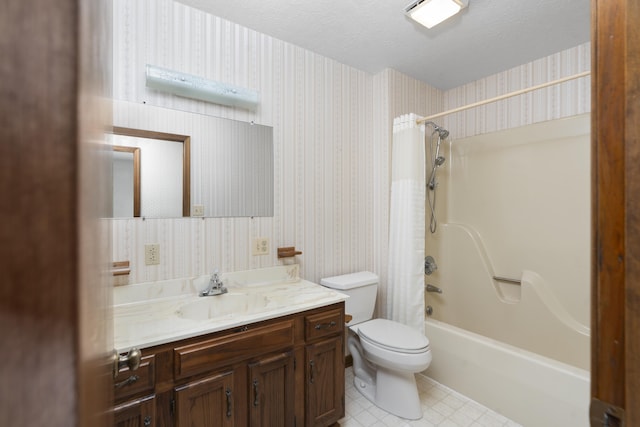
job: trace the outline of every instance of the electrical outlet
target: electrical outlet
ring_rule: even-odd
[[[262,238],[258,238],[254,239],[253,250],[253,252],[252,252],[254,256],[261,255],[265,255],[269,254],[269,239],[264,237],[260,237]]]
[[[192,217],[193,216],[201,217],[204,216],[204,206],[202,205],[193,205]]]
[[[145,265],[156,265],[160,264],[159,244],[146,244],[145,247]]]

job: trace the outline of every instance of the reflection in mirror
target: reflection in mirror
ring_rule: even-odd
[[[114,199],[114,217],[177,217],[190,215],[190,136],[119,127],[113,127],[115,150],[114,151],[113,177]]]
[[[113,146],[113,207],[113,218],[140,217],[140,148],[136,147],[117,146]]]
[[[200,184],[199,199],[204,207],[206,216],[225,217],[273,216],[273,155],[272,128],[251,123],[215,118],[215,122],[206,136],[205,143],[198,147],[200,174],[194,177],[195,185]]]
[[[194,216],[215,217],[273,217],[274,207],[274,158],[273,127],[242,121],[221,118],[199,113],[189,112],[124,101],[116,100],[114,104],[114,124],[131,128],[152,130],[157,133],[164,132],[190,135],[190,159],[191,177],[190,199]],[[149,217],[144,211],[144,200],[142,216]],[[145,160],[143,160],[142,168],[144,176]],[[143,187],[142,192],[143,201],[145,192]],[[143,150],[142,159],[146,158]]]

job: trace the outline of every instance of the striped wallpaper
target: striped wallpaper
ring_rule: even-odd
[[[587,76],[494,103],[453,114],[439,119],[451,133],[453,139],[477,135],[590,112],[591,105],[590,94],[591,79]],[[450,90],[444,92],[444,110],[450,109],[491,98],[514,91],[530,87],[590,70],[591,59],[589,42],[581,45]]]
[[[297,257],[303,277],[316,281],[325,276],[360,270],[383,272],[386,267],[388,160],[391,121],[396,111],[391,104],[381,106],[377,99],[394,96],[393,85],[407,87],[407,109],[419,108],[422,115],[441,109],[441,93],[436,90],[389,69],[375,77],[322,56],[169,0],[114,0],[114,99],[201,113],[273,126],[274,132],[274,213],[273,218],[113,219],[114,260],[131,260],[132,271],[129,283],[205,274],[216,266],[224,272],[278,265],[276,247],[294,245],[304,253]],[[144,66],[148,63],[259,90],[261,101],[257,111],[253,112],[176,97],[147,89],[144,83]],[[161,265],[144,266],[144,245],[148,243],[160,243]],[[271,244],[270,255],[256,256],[251,255],[251,244],[256,237],[268,237]],[[116,101],[114,116],[120,117]]]
[[[382,276],[381,303],[384,299],[387,256],[391,124],[394,117],[411,111],[424,116],[527,84],[557,78],[589,67],[589,44],[444,92],[388,68],[374,76],[301,48],[169,0],[114,0],[114,99],[201,113],[273,126],[274,132],[274,217],[262,218],[143,219],[116,219],[112,221],[114,260],[131,260],[131,283],[205,274],[217,266],[222,272],[266,267],[284,263],[276,258],[276,247],[294,245],[304,253],[296,258],[302,277],[315,282],[326,276],[368,269]],[[442,119],[443,124],[462,136],[588,111],[589,82],[579,82],[560,90],[552,88],[528,99],[509,101],[503,106],[497,105]],[[181,98],[147,89],[144,83],[144,66],[148,63],[258,90],[262,101],[255,112]],[[144,244],[160,243],[161,265],[144,266]],[[251,244],[257,236],[270,239],[270,255],[252,256]],[[119,117],[116,103],[114,117]]]

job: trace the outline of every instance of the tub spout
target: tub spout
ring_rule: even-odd
[[[432,292],[442,294],[442,289],[433,285],[429,284],[427,284],[426,287],[426,291],[428,292]]]

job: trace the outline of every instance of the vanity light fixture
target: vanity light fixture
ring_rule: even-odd
[[[416,0],[405,7],[405,14],[427,28],[431,28],[456,14],[468,6],[468,0]]]
[[[257,107],[259,103],[259,96],[257,91],[203,78],[198,76],[188,74],[147,64],[146,67],[146,86],[155,89],[184,97],[201,100],[218,104],[242,108],[254,111]]]

